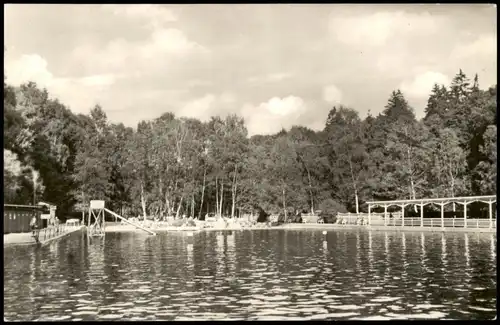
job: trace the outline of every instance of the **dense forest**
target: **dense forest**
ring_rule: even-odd
[[[331,109],[326,119],[324,129],[318,132],[299,125],[270,136],[256,135],[249,138],[243,119],[235,115],[213,117],[207,122],[177,116],[168,112],[151,121],[141,121],[135,129],[110,122],[101,106],[95,106],[88,115],[74,114],[62,103],[50,97],[48,91],[31,82],[17,87],[9,86],[4,75],[4,203],[30,204],[43,200],[58,205],[58,216],[63,217],[86,208],[91,199],[105,199],[107,207],[125,216],[150,216],[185,215],[197,217],[212,212],[230,216],[251,212],[258,205],[270,213],[291,213],[297,209],[308,211],[355,212],[368,210],[365,201],[433,197],[446,197],[495,194],[497,161],[496,86],[484,91],[479,88],[477,74],[472,81],[460,70],[450,85],[435,85],[429,96],[424,119],[418,120],[401,91],[393,91],[382,114],[361,119],[355,108],[340,106]]]

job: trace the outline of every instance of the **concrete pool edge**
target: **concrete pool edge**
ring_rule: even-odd
[[[71,234],[73,234],[80,231],[85,231],[86,227],[84,226],[79,226],[79,227],[59,235],[46,240],[40,241],[37,243],[33,241],[13,242],[5,242],[5,236],[7,235],[4,235],[4,248],[6,247],[19,246],[34,246],[38,245],[42,246],[46,245],[51,242],[61,239]],[[30,233],[30,237],[31,239],[31,235]]]
[[[231,228],[232,227],[225,228],[219,227],[209,228],[187,227],[174,227],[170,227],[148,228],[155,232],[184,232],[188,231],[192,232],[211,231],[219,231],[226,230],[230,231],[243,230],[266,229],[273,229],[272,227],[260,228],[240,228],[242,227],[236,228],[237,227]],[[143,230],[135,228],[136,227],[125,225],[127,226],[112,225],[114,226],[108,226],[104,228],[105,233],[118,232],[144,232]]]
[[[409,226],[378,226],[356,225],[347,225],[325,224],[288,224],[278,228],[299,230],[304,229],[316,229],[321,230],[336,229],[334,230],[341,229],[350,230],[359,229],[377,231],[402,231],[425,232],[461,232],[484,233],[490,233],[497,234],[497,228],[469,228],[431,227]]]
[[[221,231],[266,230],[276,229],[293,230],[355,230],[359,229],[363,230],[382,231],[392,231],[423,232],[433,232],[486,233],[496,234],[496,228],[451,228],[447,227],[443,228],[439,227],[395,226],[377,226],[355,225],[318,224],[287,224],[285,225],[266,227],[254,227],[250,228],[232,227],[225,228],[219,227],[210,228],[184,227],[169,227],[153,228],[150,230],[157,232],[183,232],[188,231],[192,232],[211,231]],[[130,226],[114,225],[105,228],[105,232],[142,232],[142,230]]]

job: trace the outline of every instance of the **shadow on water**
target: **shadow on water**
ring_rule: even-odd
[[[42,247],[4,247],[4,302],[5,318],[12,320],[172,320],[195,319],[244,319],[251,320],[282,319],[492,319],[496,314],[496,235],[479,234],[371,232],[362,230],[316,231],[280,230],[159,233],[158,237],[140,233],[107,233],[105,238],[90,238],[80,233]]]

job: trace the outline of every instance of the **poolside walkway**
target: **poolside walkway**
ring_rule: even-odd
[[[166,226],[152,227],[149,229],[156,231],[198,231],[207,230],[205,231],[214,230],[231,230],[254,229],[258,229],[254,227],[253,228],[247,227],[242,227],[238,225],[229,225],[226,227],[216,227],[218,226],[210,227],[206,227],[202,228],[197,226],[168,226],[164,225]],[[122,225],[114,224],[112,225],[106,225],[104,229],[105,232],[135,232],[140,230],[135,227],[131,225]]]
[[[32,236],[31,232],[27,233],[18,233],[4,234],[4,246],[21,245],[33,245],[37,244]],[[63,237],[72,233],[82,230],[85,226],[74,227],[68,228],[68,230],[56,236],[49,238],[45,240],[40,240],[39,244],[44,245],[50,242]]]
[[[496,233],[497,231],[496,227],[492,228],[478,228],[446,227],[443,228],[439,227],[431,227],[409,226],[379,226],[357,225],[349,225],[327,224],[315,224],[311,223],[309,224],[305,223],[299,224],[300,223],[295,224],[291,223],[279,227],[286,229],[321,229],[325,230],[330,229],[344,229],[348,230],[357,229],[363,229],[375,231],[414,231],[437,232],[459,232],[492,233]]]
[[[35,241],[33,237],[31,232],[27,233],[18,233],[4,234],[4,246],[7,245],[28,245],[35,244]]]

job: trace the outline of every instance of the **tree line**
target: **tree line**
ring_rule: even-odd
[[[270,213],[292,214],[296,209],[307,211],[359,212],[368,210],[365,201],[496,194],[496,85],[486,90],[480,90],[477,75],[471,80],[460,70],[449,85],[435,85],[429,96],[424,118],[419,121],[400,89],[393,91],[382,113],[362,119],[354,108],[339,105],[330,110],[323,130],[315,131],[303,126],[295,126],[272,135],[255,135],[249,138],[244,119],[236,115],[214,116],[207,122],[166,113],[153,120],[139,122],[135,129],[109,121],[103,109],[97,105],[86,115],[74,113],[31,81],[16,88],[7,84],[4,76],[4,203],[30,204],[42,200],[58,205],[58,214],[63,217],[86,208],[91,199],[105,200],[107,207],[126,216],[201,216],[209,212],[231,216],[251,212],[257,205]]]

